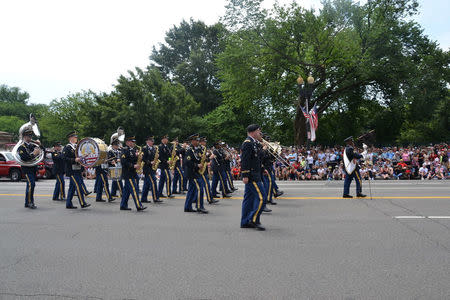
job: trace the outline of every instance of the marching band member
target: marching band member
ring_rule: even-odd
[[[52,153],[53,166],[53,170],[56,180],[52,200],[57,201],[66,201],[65,194],[64,168],[65,164],[62,153],[62,146],[60,142],[56,142],[54,145],[54,150]]]
[[[212,160],[212,168],[213,172],[212,185],[211,187],[213,196],[214,198],[218,198],[217,193],[217,186],[220,181],[220,189],[222,192],[222,197],[227,198],[231,197],[228,192],[225,179],[224,164],[224,156],[223,151],[220,151],[221,146],[222,142],[219,140],[214,143],[213,153]]]
[[[137,211],[141,211],[146,209],[147,207],[143,206],[140,201],[138,195],[138,191],[136,185],[136,177],[137,175],[136,170],[140,168],[139,164],[136,163],[138,159],[135,147],[136,145],[136,141],[134,136],[126,137],[126,146],[122,150],[121,159],[122,171],[122,175],[125,182],[125,185],[120,206],[120,210],[131,210],[131,208],[128,208],[128,202],[130,193],[134,201]]]
[[[158,198],[159,196],[157,188],[156,173],[156,168],[154,168],[157,163],[155,156],[158,148],[154,147],[154,136],[149,136],[146,140],[147,145],[142,148],[143,153],[143,157],[142,161],[144,162],[143,171],[144,176],[145,176],[144,180],[144,184],[142,192],[141,202],[144,203],[151,202],[147,200],[148,192],[151,191],[152,193],[152,198],[155,203],[159,203],[164,202]]]
[[[344,151],[344,164],[345,176],[344,187],[343,198],[353,198],[349,193],[350,185],[354,177],[355,178],[356,184],[356,193],[357,197],[366,197],[366,195],[362,194],[362,183],[361,176],[359,170],[360,168],[356,160],[364,157],[360,154],[354,151],[354,146],[353,137],[351,136],[344,140],[347,145]]]
[[[27,208],[34,209],[38,207],[34,203],[34,192],[36,176],[37,169],[37,165],[31,166],[26,166],[22,165],[21,168],[27,180],[26,190],[25,197],[25,203],[24,207]],[[41,149],[35,145],[31,143],[33,132],[32,130],[25,130],[22,134],[23,140],[23,144],[18,147],[17,151],[22,161],[30,161],[40,154]]]
[[[108,161],[109,167],[120,167],[120,152],[119,148],[120,142],[117,138],[111,143],[111,148],[108,152]],[[113,199],[109,201],[113,201],[115,199],[112,197],[117,197],[117,190],[119,190],[120,196],[121,197],[122,197],[123,191],[123,186],[122,179],[114,179],[112,180],[111,191],[111,199]]]
[[[76,209],[77,207],[72,205],[72,199],[76,190],[81,207],[82,208],[86,208],[90,206],[90,204],[86,203],[84,198],[85,194],[82,190],[83,180],[81,173],[82,171],[82,167],[80,163],[80,158],[77,158],[75,153],[76,147],[78,140],[78,136],[76,132],[72,130],[67,136],[69,143],[64,147],[63,151],[63,155],[66,165],[66,174],[70,179],[68,194],[66,201],[66,209]]]
[[[231,166],[233,158],[230,149],[226,143],[223,148],[225,153],[224,165],[224,169],[226,180],[229,186],[230,190],[230,192],[233,192],[237,190],[238,189],[234,187],[233,178],[231,172]],[[226,151],[224,150],[227,149]]]
[[[188,192],[186,196],[184,211],[187,212],[196,212],[205,214],[209,212],[204,208],[203,203],[203,191],[202,189],[199,170],[202,168],[201,161],[201,157],[202,149],[199,145],[199,141],[200,139],[198,134],[194,134],[189,137],[191,143],[187,149],[186,156],[186,176],[189,181],[188,186]],[[196,211],[191,207],[195,200],[196,206]]]
[[[205,137],[201,137],[200,140],[200,144],[203,149],[202,150],[202,151],[206,151],[205,156],[206,154],[205,164],[207,164],[204,173],[200,173],[201,177],[200,179],[203,181],[204,193],[209,204],[213,204],[219,202],[219,200],[214,199],[212,194],[211,191],[211,186],[209,181],[209,177],[208,166],[210,163],[210,154],[207,148],[207,138]]]
[[[178,159],[175,164],[173,171],[172,190],[172,194],[180,194],[183,192],[184,180],[185,180],[184,175],[182,171],[181,164],[181,160],[182,159]],[[171,147],[176,147],[176,156],[179,158],[185,151],[185,149],[179,145],[178,141],[178,137],[173,140],[173,146]],[[177,188],[179,182],[179,192],[177,192]]]
[[[107,201],[102,199],[103,189],[105,192],[105,194],[109,203],[110,202],[114,201],[110,193],[108,179],[107,175],[108,169],[108,164],[109,163],[105,162],[100,165],[95,167],[96,179],[98,179],[98,183],[96,191],[96,202],[103,202]]]
[[[272,168],[273,162],[272,158],[274,157],[268,152],[267,146],[263,146],[261,149],[261,154],[262,171],[263,169],[262,176],[262,180],[264,188],[266,198],[268,203],[272,201],[273,190],[272,179],[270,172]],[[270,210],[265,204],[263,208],[262,207],[263,212],[271,212],[271,208]]]
[[[171,193],[171,179],[168,161],[171,156],[171,148],[168,144],[168,135],[164,135],[161,140],[162,143],[159,146],[159,157],[160,163],[159,167],[161,171],[160,179],[159,181],[158,190],[159,198],[164,198],[166,196],[163,195],[164,185],[166,187],[167,197],[172,198],[175,197]]]
[[[260,224],[260,216],[263,208],[266,201],[264,189],[261,179],[261,146],[259,142],[262,139],[260,127],[256,124],[252,124],[247,127],[248,136],[244,141],[241,147],[241,168],[242,180],[245,185],[244,196],[242,204],[241,228],[255,228],[262,231],[266,229]]]

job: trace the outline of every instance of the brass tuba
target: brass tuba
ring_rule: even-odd
[[[120,144],[120,148],[121,147],[123,142],[124,142],[125,138],[125,133],[123,128],[119,126],[116,133],[112,134],[110,138],[110,144],[112,144],[114,140],[119,140]]]
[[[44,158],[45,153],[40,147],[38,141],[30,141],[35,147],[39,147],[40,151],[39,155],[38,155],[33,159],[29,161],[23,161],[17,151],[20,146],[24,144],[23,137],[23,133],[28,130],[32,130],[35,135],[38,139],[41,135],[35,116],[32,114],[30,114],[30,121],[22,125],[19,130],[19,140],[12,150],[12,154],[14,158],[20,165],[25,166],[34,166],[40,163]]]

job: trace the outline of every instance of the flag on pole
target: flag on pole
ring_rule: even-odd
[[[317,130],[318,126],[318,116],[316,104],[315,103],[312,109],[311,109],[309,113],[310,117],[310,122],[312,127],[316,130]]]
[[[308,120],[310,119],[310,116],[306,110],[306,109],[301,106],[300,105],[303,114],[307,121]]]

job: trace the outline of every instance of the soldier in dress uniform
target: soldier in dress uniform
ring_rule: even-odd
[[[130,136],[126,138],[126,146],[122,150],[121,156],[122,174],[123,180],[125,181],[125,185],[120,206],[120,210],[131,210],[131,208],[128,208],[128,202],[130,193],[134,201],[137,211],[141,211],[147,208],[141,204],[138,194],[138,190],[136,186],[136,177],[137,175],[136,170],[140,168],[140,166],[137,162],[138,158],[137,153],[135,147],[136,141],[134,136]]]
[[[196,212],[205,214],[209,212],[204,208],[203,203],[203,196],[202,183],[199,171],[202,167],[201,163],[201,157],[202,149],[199,145],[199,141],[200,139],[198,134],[194,134],[189,137],[191,144],[187,147],[186,156],[186,176],[189,182],[188,193],[186,194],[186,198],[184,210],[186,212]],[[192,209],[192,205],[195,201],[196,205],[196,210]]]
[[[86,208],[91,205],[85,202],[85,194],[82,190],[83,180],[81,173],[82,171],[82,167],[80,163],[80,158],[77,158],[75,152],[78,140],[78,136],[76,132],[72,130],[67,136],[69,143],[64,147],[63,152],[63,156],[65,163],[65,173],[70,179],[69,189],[66,201],[66,209],[76,209],[77,207],[72,205],[72,199],[76,190],[81,207],[82,208]]]
[[[154,146],[154,136],[149,136],[146,140],[147,145],[142,148],[143,153],[143,157],[142,161],[144,162],[143,170],[144,178],[144,184],[143,186],[141,202],[144,203],[151,202],[147,200],[148,193],[150,190],[152,194],[152,198],[155,203],[159,203],[164,202],[158,198],[159,196],[157,188],[156,174],[156,170],[154,170],[154,167],[157,162],[155,156],[158,148]]]
[[[263,181],[266,192],[267,203],[273,205],[277,204],[273,199],[277,192],[275,188],[275,177],[273,165],[276,158],[271,154],[267,148],[267,146],[263,146],[263,153],[262,164],[264,169],[263,176]],[[264,139],[270,142],[270,138],[268,135],[264,135]]]
[[[105,162],[95,167],[96,179],[98,179],[98,183],[96,191],[96,202],[103,202],[107,201],[102,199],[103,189],[104,191],[108,202],[112,202],[113,200],[109,188],[108,177],[108,166],[109,168],[108,162]]]
[[[113,167],[121,167],[120,162],[120,149],[119,151],[120,142],[118,139],[114,139],[111,144],[111,148],[108,152],[108,163],[110,168]],[[122,197],[123,191],[123,186],[122,179],[120,178],[118,179],[114,179],[112,180],[111,193],[112,201],[115,199],[112,197],[117,197],[117,190],[119,190],[120,196],[121,197]]]
[[[203,152],[204,150],[206,156],[205,163],[207,165],[205,169],[204,173],[200,173],[201,177],[200,179],[203,181],[204,193],[209,204],[213,204],[219,202],[219,200],[214,199],[211,190],[211,186],[209,180],[209,172],[208,167],[210,163],[210,155],[211,155],[207,148],[207,138],[205,137],[201,137],[200,139],[200,143],[202,150],[201,157],[203,156]]]
[[[186,192],[187,192],[187,183],[188,181],[185,174],[186,174],[186,163],[185,165],[187,147],[188,147],[190,141],[186,140],[185,139],[182,146],[184,150],[181,154],[181,167],[183,171],[184,176],[183,187],[182,185],[183,193]]]
[[[231,172],[231,166],[233,158],[230,149],[227,144],[224,144],[224,148],[223,149],[228,149],[228,151],[226,151],[224,150],[224,157],[225,155],[224,164],[224,168],[226,179],[230,192],[233,192],[237,190],[238,189],[234,187],[233,178]]]
[[[25,130],[22,134],[23,140],[23,144],[18,147],[17,151],[22,161],[28,161],[32,160],[40,154],[41,148],[35,145],[36,144],[31,143],[33,132],[32,130]],[[33,209],[37,208],[34,202],[34,191],[36,178],[37,166],[35,165],[33,166],[21,166],[22,171],[25,175],[27,181],[25,197],[25,203],[24,207],[27,208]]]
[[[344,187],[343,198],[354,198],[349,194],[350,184],[355,177],[356,185],[356,193],[357,197],[366,197],[366,195],[362,193],[362,183],[361,176],[359,170],[360,168],[357,160],[362,158],[364,156],[354,151],[354,146],[353,137],[351,136],[344,140],[347,146],[344,151],[344,161],[345,167],[344,165],[345,174]],[[349,165],[353,163],[353,168]]]
[[[259,142],[261,139],[261,131],[259,126],[255,124],[251,124],[247,128],[248,135],[241,147],[241,168],[242,180],[245,185],[244,198],[242,203],[241,228],[255,228],[259,230],[266,230],[260,223],[260,216],[265,203],[266,202],[264,188],[261,180],[261,145]]]
[[[62,146],[60,142],[56,142],[54,145],[54,150],[51,155],[52,155],[53,165],[53,172],[55,176],[56,180],[52,200],[57,201],[66,201],[65,194],[65,187],[64,174],[65,164],[62,153]]]
[[[213,153],[211,157],[212,161],[211,165],[213,173],[211,190],[214,198],[218,198],[217,193],[217,186],[220,182],[220,189],[222,192],[222,197],[227,198],[231,197],[228,192],[226,184],[226,179],[224,169],[224,153],[220,149],[223,142],[219,140],[214,143]]]
[[[159,198],[164,198],[165,196],[163,194],[164,187],[166,187],[167,197],[173,198],[174,197],[171,193],[171,179],[168,161],[171,156],[171,148],[168,144],[169,137],[166,135],[161,138],[161,143],[159,146],[159,158],[160,162],[159,166],[161,173],[159,182],[158,189]]]
[[[172,191],[172,194],[182,194],[183,192],[183,188],[185,179],[184,171],[183,173],[181,163],[181,159],[180,157],[184,156],[185,149],[181,146],[180,146],[178,142],[178,138],[175,138],[172,143],[173,145],[172,147],[176,146],[176,155],[179,159],[176,161],[175,166],[173,170]],[[179,193],[177,190],[179,185]]]

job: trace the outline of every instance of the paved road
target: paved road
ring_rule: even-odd
[[[276,206],[271,206],[273,213],[262,215],[262,221],[268,230],[264,232],[239,228],[241,198],[243,188],[240,183],[233,199],[221,200],[217,206],[206,205],[211,214],[201,215],[183,212],[184,198],[169,199],[160,205],[150,204],[148,210],[140,213],[119,211],[119,203],[96,203],[92,197],[87,200],[94,205],[86,210],[65,210],[64,204],[49,200],[54,183],[50,181],[37,181],[36,196],[37,211],[23,208],[23,194],[25,183],[0,182],[0,299],[450,299],[450,218],[443,218],[450,215],[450,186],[448,181],[377,181],[371,183],[372,199],[341,199],[343,182],[288,182],[278,184],[285,193]],[[364,191],[369,195],[368,182],[364,182]],[[88,181],[88,188],[92,189],[94,182]]]

